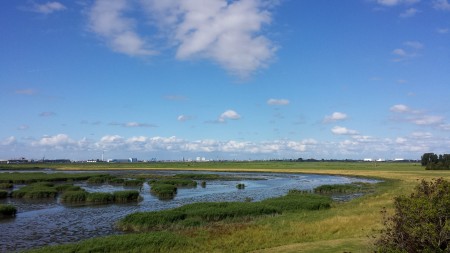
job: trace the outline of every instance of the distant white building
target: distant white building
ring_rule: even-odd
[[[364,158],[363,161],[366,162],[371,162],[374,160],[371,158]]]

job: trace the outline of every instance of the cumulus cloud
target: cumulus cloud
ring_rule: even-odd
[[[128,0],[117,0],[113,2],[106,0],[97,0],[89,13],[91,30],[105,39],[110,47],[115,51],[133,56],[150,55],[156,53],[148,47],[148,38],[157,36],[147,34],[146,36],[138,34],[136,27],[138,23],[157,27],[162,33],[158,35],[168,41],[170,46],[176,47],[176,58],[180,60],[201,59],[210,60],[218,64],[229,72],[241,78],[246,78],[257,70],[266,67],[273,59],[277,47],[263,34],[263,27],[271,23],[270,3],[277,1],[249,0],[230,1],[224,0],[211,0],[207,1],[199,0],[184,1],[180,0],[141,0],[134,5]],[[136,9],[144,9],[148,20],[133,19],[125,16],[126,12],[136,11]],[[155,30],[151,27],[147,31]],[[166,44],[161,48],[167,48]],[[142,33],[143,28],[138,32]],[[160,42],[163,39],[153,42]]]
[[[287,105],[291,102],[287,99],[274,99],[272,98],[267,101],[268,106],[269,105]]]
[[[67,9],[67,7],[60,3],[61,2],[49,2],[41,4],[34,4],[31,8],[32,11],[43,14],[50,14],[58,11],[62,11]]]
[[[241,118],[241,117],[236,111],[232,110],[228,110],[224,112],[219,116],[218,122],[224,122],[229,119],[232,120],[237,120]]]
[[[323,120],[324,123],[328,123],[332,122],[341,121],[347,119],[347,114],[340,112],[335,112],[331,115],[327,115]]]
[[[345,127],[337,126],[336,126],[331,129],[331,131],[332,133],[338,135],[355,135],[359,133],[355,130],[349,129]]]
[[[104,0],[96,0],[89,13],[89,26],[92,31],[104,39],[110,48],[114,51],[132,56],[146,56],[155,54],[156,52],[150,49],[148,44],[136,31],[136,20],[125,16],[124,13],[131,8],[129,0],[118,0],[114,1]]]

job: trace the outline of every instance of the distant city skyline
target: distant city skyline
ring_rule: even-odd
[[[450,153],[450,2],[446,0],[358,0],[340,1],[318,0],[213,0],[169,1],[147,0],[124,0],[34,1],[3,1],[0,10],[0,105],[0,160],[24,157],[31,159],[41,158],[82,160],[120,158],[136,157],[140,159],[177,160],[200,157],[211,160],[321,159],[419,159],[424,152]]]

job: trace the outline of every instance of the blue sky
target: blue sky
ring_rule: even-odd
[[[0,159],[25,157],[31,159],[49,158],[98,159],[104,151],[105,158],[174,159],[247,159],[312,158],[321,159],[406,158],[419,159],[424,152],[448,153],[450,145],[450,2],[446,0],[237,0],[233,1],[219,0],[103,0],[49,1],[26,0],[22,1],[2,1],[0,11]]]

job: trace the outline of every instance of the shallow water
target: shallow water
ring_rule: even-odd
[[[144,200],[136,204],[84,206],[69,206],[61,204],[59,200],[41,201],[29,201],[14,199],[0,200],[0,203],[11,203],[18,208],[17,217],[0,221],[0,252],[7,252],[18,251],[35,247],[73,242],[94,237],[121,233],[113,228],[116,221],[131,213],[139,211],[154,211],[172,208],[195,202],[234,201],[244,201],[248,199],[255,201],[285,195],[290,189],[309,190],[324,184],[342,184],[356,182],[375,182],[374,180],[337,176],[302,174],[241,173],[215,173],[214,174],[239,177],[235,180],[228,180],[208,181],[205,188],[198,186],[194,188],[179,188],[174,200],[162,201],[150,194],[150,186],[146,183],[139,191]],[[107,185],[91,185],[84,183],[75,183],[90,192],[100,191],[109,192],[131,189],[139,190],[139,188]],[[162,174],[189,173],[206,173],[204,172],[156,172]],[[237,183],[242,183],[246,186],[243,191],[236,188]],[[134,172],[113,172],[130,174]],[[144,173],[140,171],[134,173]]]

